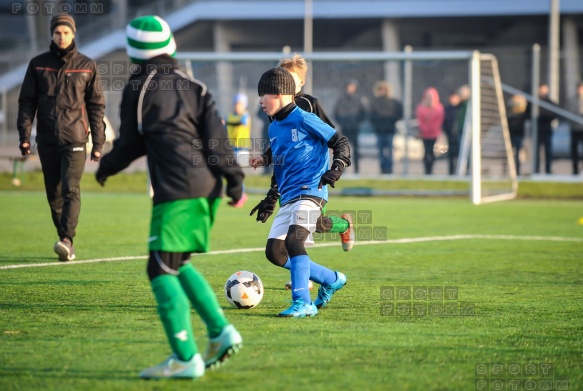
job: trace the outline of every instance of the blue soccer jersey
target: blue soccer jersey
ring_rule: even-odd
[[[282,205],[301,195],[311,195],[328,200],[328,190],[326,185],[319,191],[318,187],[321,177],[328,169],[330,162],[327,143],[334,135],[336,131],[314,114],[302,110],[296,107],[289,114],[286,118],[280,121],[276,120],[269,125],[269,137],[272,151],[274,171],[281,197],[280,201]]]

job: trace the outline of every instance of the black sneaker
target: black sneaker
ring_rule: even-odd
[[[54,251],[58,256],[59,261],[63,262],[75,260],[75,255],[73,246],[71,242],[68,238],[63,238],[62,240],[55,243],[54,247]]]

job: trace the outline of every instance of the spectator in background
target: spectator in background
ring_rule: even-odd
[[[468,106],[471,96],[471,90],[469,85],[463,85],[458,88],[458,94],[460,98],[460,102],[456,110],[455,130],[458,136],[458,143],[462,149],[463,147],[462,142],[465,125],[467,110]],[[468,155],[466,166],[466,173],[470,173],[471,151]]]
[[[448,103],[445,109],[445,114],[444,118],[443,129],[448,141],[448,149],[447,153],[448,161],[448,171],[450,175],[454,175],[457,163],[457,159],[459,154],[459,139],[458,130],[456,124],[456,119],[457,109],[460,103],[460,96],[454,91],[449,94],[448,99]]]
[[[358,82],[355,80],[350,80],[346,83],[344,92],[338,100],[334,109],[334,116],[341,128],[342,132],[348,139],[352,146],[351,150],[355,173],[359,173],[359,149],[358,138],[361,123],[366,119],[366,101],[364,97],[358,93]]]
[[[461,140],[463,133],[468,104],[471,96],[471,91],[469,85],[462,85],[458,90],[460,101],[456,111],[455,130],[458,135],[458,139],[461,143]]]
[[[403,114],[403,110],[402,103],[396,99],[392,98],[392,87],[387,81],[379,81],[374,84],[373,91],[374,96],[370,102],[370,120],[377,136],[379,152],[379,157],[381,173],[390,175],[393,171],[393,141],[396,130],[396,122],[402,118]]]
[[[444,120],[445,113],[443,105],[440,102],[438,93],[435,88],[431,87],[425,90],[421,102],[417,105],[416,112],[416,117],[424,147],[424,155],[423,159],[425,172],[426,175],[432,174],[433,165],[435,160],[434,147],[436,140],[442,132],[442,127]]]
[[[508,103],[507,114],[507,118],[510,137],[515,159],[516,173],[520,176],[520,162],[519,155],[522,148],[525,131],[525,122],[527,118],[526,114],[527,102],[525,97],[521,95],[513,95]]]
[[[36,115],[37,119],[37,137],[38,153],[42,168],[47,199],[51,210],[52,219],[59,238],[53,248],[61,262],[76,259],[73,244],[80,212],[80,183],[85,167],[88,133],[91,133],[92,142],[91,161],[99,161],[105,138],[104,110],[105,104],[95,61],[78,52],[75,41],[76,26],[73,17],[67,14],[60,14],[51,18],[50,31],[52,38],[49,51],[33,58],[29,63],[20,92],[17,124],[20,142],[19,147],[23,156],[30,154],[32,126]]]
[[[570,124],[571,148],[572,171],[575,176],[579,173],[579,162],[580,158],[578,149],[579,145],[583,145],[583,124],[577,122],[571,121]],[[577,86],[577,95],[571,99],[568,104],[568,109],[575,114],[583,117],[583,82],[579,82]]]
[[[553,158],[552,151],[552,136],[553,130],[552,123],[558,116],[553,112],[543,107],[539,107],[539,114],[537,120],[537,133],[538,145],[535,149],[535,173],[540,173],[540,148],[543,147],[545,155],[545,171],[547,174],[551,174],[551,167]],[[549,103],[555,105],[556,103],[551,100],[549,96],[549,90],[548,85],[543,84],[539,86],[538,93],[539,99],[543,102]],[[527,116],[530,116],[532,106],[530,103],[527,107]]]
[[[242,167],[248,165],[249,154],[251,147],[251,119],[247,109],[248,105],[248,98],[246,94],[242,93],[237,93],[233,99],[233,110],[228,116],[226,121],[227,133],[230,141],[233,145],[238,164]],[[244,190],[242,196],[238,202],[232,205],[238,208],[243,207],[248,198]]]

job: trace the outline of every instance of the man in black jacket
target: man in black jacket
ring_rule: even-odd
[[[376,81],[373,90],[374,95],[370,100],[370,120],[376,134],[378,146],[380,167],[382,174],[393,174],[393,143],[394,137],[397,131],[396,123],[403,118],[403,107],[400,101],[392,97],[392,86],[384,80]]]
[[[358,82],[355,80],[349,80],[345,85],[344,91],[334,107],[334,116],[340,125],[343,133],[351,143],[351,149],[355,173],[358,174],[359,170],[359,147],[358,138],[360,131],[360,124],[366,119],[367,111],[367,106],[365,98],[358,91]]]
[[[231,199],[232,206],[242,197],[243,172],[237,163],[213,98],[203,83],[189,77],[179,69],[175,58],[176,45],[169,25],[158,16],[144,16],[134,19],[127,27],[127,52],[133,63],[140,65],[140,72],[133,73],[122,95],[120,132],[111,152],[102,158],[96,174],[97,181],[103,185],[108,177],[124,169],[135,159],[147,154],[149,171],[154,194],[149,243],[149,257],[147,272],[158,307],[158,311],[173,353],[167,360],[140,373],[141,378],[197,378],[204,375],[205,369],[218,366],[241,347],[242,339],[239,333],[227,320],[211,287],[201,273],[189,262],[191,253],[203,253],[209,250],[210,232],[221,200],[224,177],[227,183],[226,193]],[[203,358],[198,352],[192,329],[189,300],[206,325],[210,343]]]
[[[583,124],[574,121],[570,121],[570,130],[572,170],[574,176],[579,174],[579,163],[581,159],[581,155],[579,153],[579,145],[583,145]],[[568,101],[568,110],[577,115],[583,116],[583,82],[577,83],[576,95]]]
[[[52,218],[60,240],[54,245],[54,249],[61,262],[75,259],[73,241],[80,211],[80,181],[84,171],[86,156],[86,144],[90,130],[93,144],[91,155],[93,161],[99,160],[105,139],[105,125],[103,121],[105,104],[103,95],[99,87],[99,80],[95,62],[77,51],[74,39],[76,29],[74,20],[69,14],[58,14],[51,19],[50,28],[52,39],[49,51],[34,58],[30,62],[20,92],[18,118],[17,123],[20,141],[19,147],[23,156],[30,154],[32,126],[36,115],[37,119],[37,133],[36,140],[43,173],[47,198],[50,206]]]
[[[541,155],[540,151],[541,147],[544,149],[545,161],[544,166],[546,174],[552,174],[551,170],[553,157],[552,150],[552,141],[553,129],[552,122],[559,116],[551,110],[539,106],[539,113],[537,119],[538,140],[537,145],[534,149],[535,159],[535,163],[534,172],[539,174],[540,170]],[[549,98],[549,87],[545,84],[540,84],[538,91],[538,96],[541,101],[554,105],[557,104]],[[526,118],[530,117],[532,108],[532,104],[528,104],[526,112]]]

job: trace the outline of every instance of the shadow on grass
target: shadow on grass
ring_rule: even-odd
[[[111,284],[118,283],[118,281],[108,280],[52,280],[48,281],[34,281],[18,282],[8,281],[4,282],[0,282],[0,285],[26,285],[24,286],[33,285],[85,285],[106,284],[104,283]]]
[[[61,379],[84,379],[107,380],[130,380],[143,381],[130,371],[111,370],[67,369],[60,368],[16,367],[2,367],[0,370],[0,377],[7,379],[11,377],[18,378],[25,376],[34,376],[34,378]]]
[[[0,309],[4,308],[7,309],[28,309],[33,308],[38,311],[57,311],[61,312],[68,311],[97,311],[118,312],[139,311],[150,310],[155,307],[151,305],[122,305],[100,304],[91,305],[83,304],[85,305],[77,304],[60,304],[62,303],[48,304],[37,303],[31,304],[20,304],[16,303],[2,304],[0,302]]]
[[[15,263],[19,264],[28,263],[42,263],[54,261],[56,263],[59,261],[55,257],[32,257],[12,256],[0,255],[0,264],[5,263]]]

